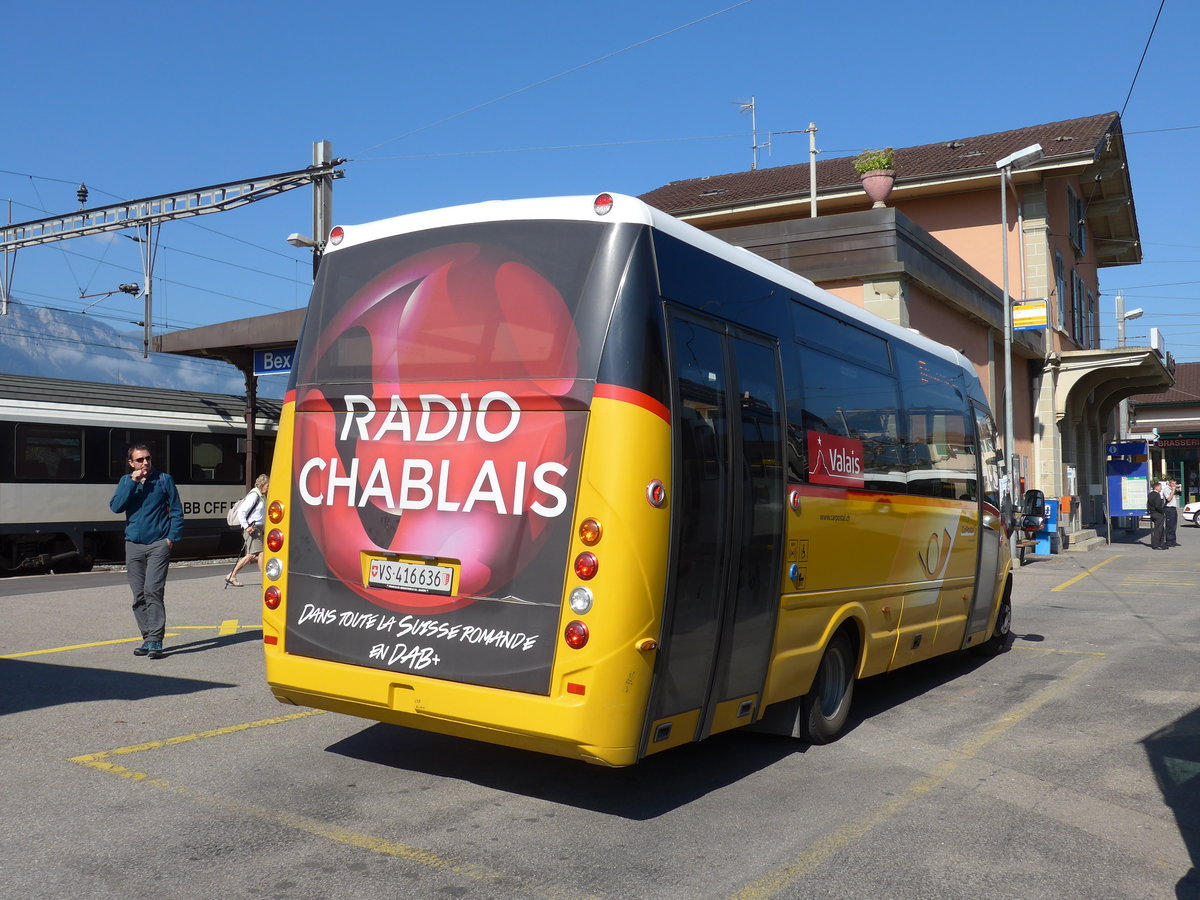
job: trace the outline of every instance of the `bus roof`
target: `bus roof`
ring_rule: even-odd
[[[973,371],[971,362],[958,351],[923,335],[914,329],[905,328],[849,302],[816,285],[810,280],[743,248],[735,246],[628,195],[610,192],[611,208],[602,214],[596,210],[597,195],[585,195],[489,201],[417,212],[352,226],[340,226],[344,236],[336,245],[330,242],[324,253],[331,253],[371,241],[408,233],[483,222],[547,220],[637,224],[649,226],[767,279],[787,286],[804,297],[815,300],[851,319],[863,321],[891,336]]]

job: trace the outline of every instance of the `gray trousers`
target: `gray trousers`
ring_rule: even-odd
[[[125,543],[127,574],[133,597],[132,609],[143,639],[147,641],[161,641],[164,635],[166,620],[164,598],[166,581],[171,552],[167,539],[150,544]]]

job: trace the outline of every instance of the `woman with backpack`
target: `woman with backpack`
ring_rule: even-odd
[[[264,474],[257,476],[254,488],[237,507],[237,517],[244,536],[243,556],[238,560],[230,574],[225,577],[226,586],[241,587],[242,583],[236,577],[238,572],[247,565],[257,560],[262,568],[263,535],[265,522],[266,496],[269,485],[269,477]]]

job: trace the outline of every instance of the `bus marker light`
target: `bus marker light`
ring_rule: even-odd
[[[581,684],[573,683],[568,682],[566,688],[568,693],[580,695],[584,695],[586,690],[585,686]]]
[[[344,229],[340,226],[335,226],[330,233],[329,241],[334,246],[338,246],[344,238]]]
[[[276,500],[271,502],[268,508],[267,517],[273,524],[277,524],[282,520],[284,513],[284,506],[280,501]]]
[[[665,487],[660,480],[656,479],[651,481],[647,487],[647,499],[651,506],[656,508],[660,508],[664,505],[666,498],[666,492]]]
[[[598,560],[596,556],[589,551],[584,551],[577,556],[574,562],[574,569],[576,576],[583,580],[590,580],[596,575],[598,568]]]
[[[658,643],[655,639],[647,638],[637,642],[635,646],[637,650],[644,652],[648,652],[656,650],[658,647]]]
[[[284,543],[284,538],[283,533],[280,529],[276,528],[270,531],[267,537],[267,545],[270,550],[277,553],[282,547]]]
[[[282,593],[278,586],[272,585],[265,590],[264,595],[264,605],[269,609],[273,610],[278,608],[282,600]]]
[[[278,645],[278,636],[274,635],[264,635],[264,644],[271,645]]]
[[[273,557],[267,561],[265,568],[265,573],[269,581],[274,581],[278,580],[282,573],[282,562],[278,557]]]
[[[592,518],[588,518],[582,521],[579,528],[580,539],[585,545],[592,546],[598,543],[602,535],[602,527],[598,521]]]
[[[594,199],[594,211],[599,215],[605,215],[612,210],[614,201],[612,196],[607,193],[602,193]]]
[[[798,490],[792,490],[789,495],[789,505],[793,511],[799,511],[801,502],[800,493]]]
[[[582,649],[587,643],[590,635],[587,626],[582,622],[576,620],[569,623],[564,630],[564,639],[571,649]]]
[[[569,598],[569,604],[572,611],[578,615],[586,614],[592,608],[593,602],[593,596],[591,591],[585,587],[577,587],[571,591]]]

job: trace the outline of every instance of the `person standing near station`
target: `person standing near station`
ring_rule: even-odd
[[[1164,539],[1165,513],[1165,495],[1166,487],[1163,481],[1156,481],[1152,490],[1148,493],[1147,510],[1151,519],[1150,547],[1155,550],[1167,549]]]
[[[127,576],[133,597],[132,609],[144,643],[133,650],[134,655],[158,659],[163,657],[162,643],[166,626],[164,594],[172,547],[182,538],[183,508],[176,485],[168,473],[152,470],[151,452],[145,443],[135,443],[129,448],[128,461],[132,472],[122,476],[110,501],[111,512],[126,514],[125,543]]]
[[[1165,506],[1164,511],[1165,515],[1164,530],[1164,546],[1169,548],[1181,546],[1177,541],[1177,530],[1180,486],[1177,480],[1169,479],[1167,483],[1167,493],[1164,499]]]

